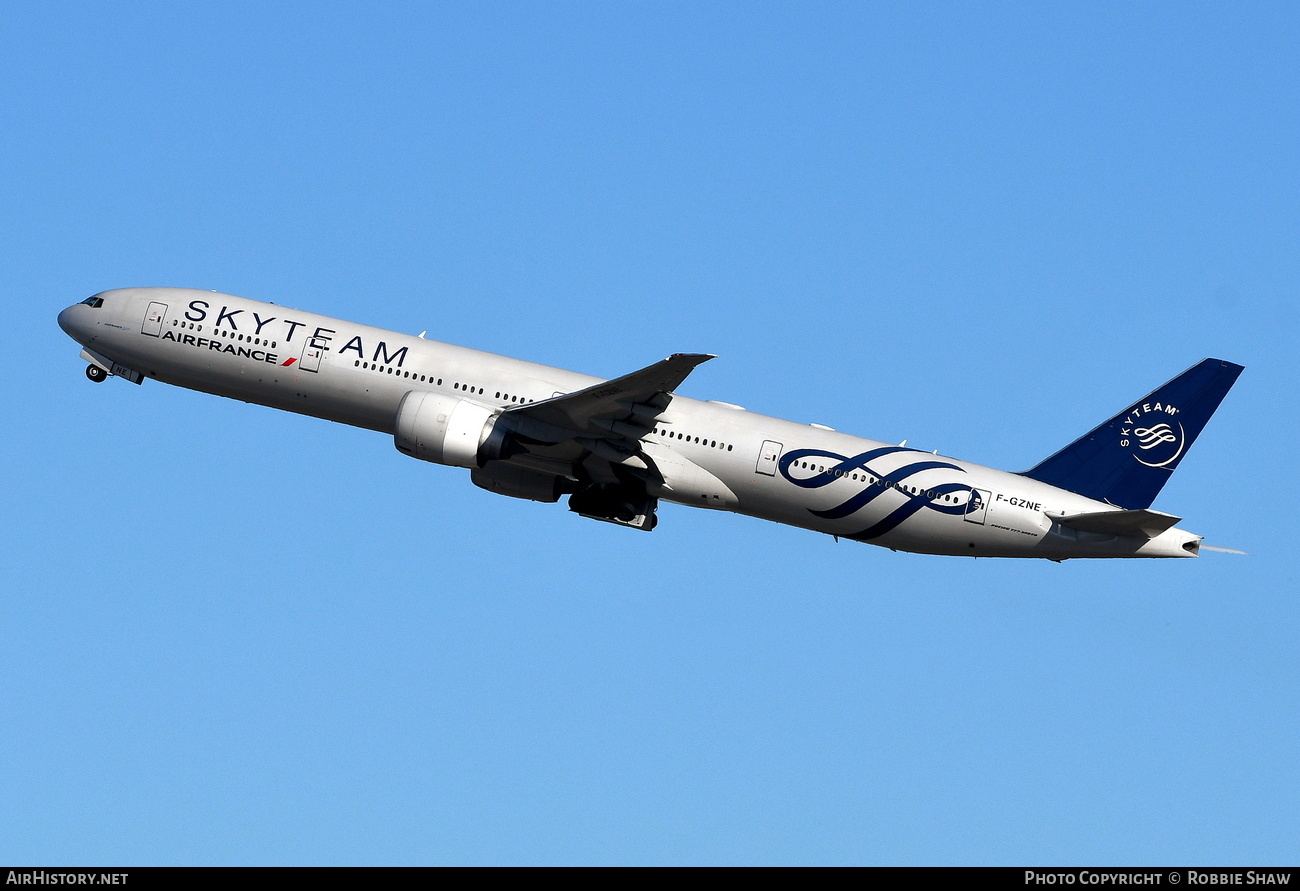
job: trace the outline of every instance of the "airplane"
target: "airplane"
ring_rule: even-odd
[[[713,355],[682,353],[609,380],[364,325],[212,291],[151,287],[106,290],[59,312],[58,323],[80,345],[91,382],[114,376],[139,384],[148,379],[391,434],[399,451],[418,460],[467,469],[474,484],[497,494],[551,504],[567,496],[569,509],[581,516],[648,532],[656,526],[659,501],[738,513],[900,551],[976,557],[1065,559],[1191,557],[1216,548],[1177,526],[1181,518],[1150,507],[1244,367],[1208,357],[1027,471],[1007,472],[927,452],[751,412],[731,403],[691,399],[675,393],[691,372]]]

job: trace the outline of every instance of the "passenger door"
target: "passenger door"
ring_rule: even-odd
[[[965,521],[981,525],[985,523],[989,505],[991,501],[991,491],[981,489],[971,489],[971,495],[964,517]]]
[[[148,336],[157,337],[161,336],[161,330],[165,317],[168,308],[166,304],[159,302],[151,302],[148,306],[141,328],[141,333]]]
[[[771,476],[775,476],[778,460],[783,448],[781,443],[774,441],[764,441],[756,466],[756,473]]]

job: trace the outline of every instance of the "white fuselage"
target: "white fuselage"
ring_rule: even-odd
[[[1113,506],[1008,472],[759,414],[726,404],[674,396],[642,441],[645,454],[676,472],[667,475],[681,482],[652,494],[685,505],[722,509],[896,549],[931,554],[1044,558],[1195,556],[1199,537],[1173,527],[1153,538],[1084,533],[1058,525],[1047,515],[1108,510]],[[60,314],[60,324],[87,349],[87,358],[119,374],[130,370],[165,383],[393,434],[399,406],[407,392],[428,390],[500,411],[600,384],[595,377],[215,292],[167,288],[141,288],[105,292],[102,308],[78,304]]]

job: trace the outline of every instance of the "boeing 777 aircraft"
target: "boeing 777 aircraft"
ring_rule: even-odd
[[[655,527],[659,500],[748,515],[909,552],[980,557],[1100,558],[1197,556],[1203,538],[1175,527],[1180,519],[1149,507],[1243,369],[1241,365],[1207,358],[1026,472],[1014,473],[751,412],[724,402],[694,400],[673,392],[709,355],[680,353],[619,378],[608,380],[219,293],[172,287],[107,290],[60,312],[58,323],[80,345],[92,382],[116,376],[138,384],[148,379],[392,434],[398,451],[421,460],[469,469],[474,484],[499,494],[546,503],[568,496],[569,509],[583,516],[648,531]]]

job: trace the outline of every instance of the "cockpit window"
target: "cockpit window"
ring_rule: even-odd
[[[93,308],[101,308],[104,302],[102,297],[94,296],[88,298],[81,303],[90,306]]]

